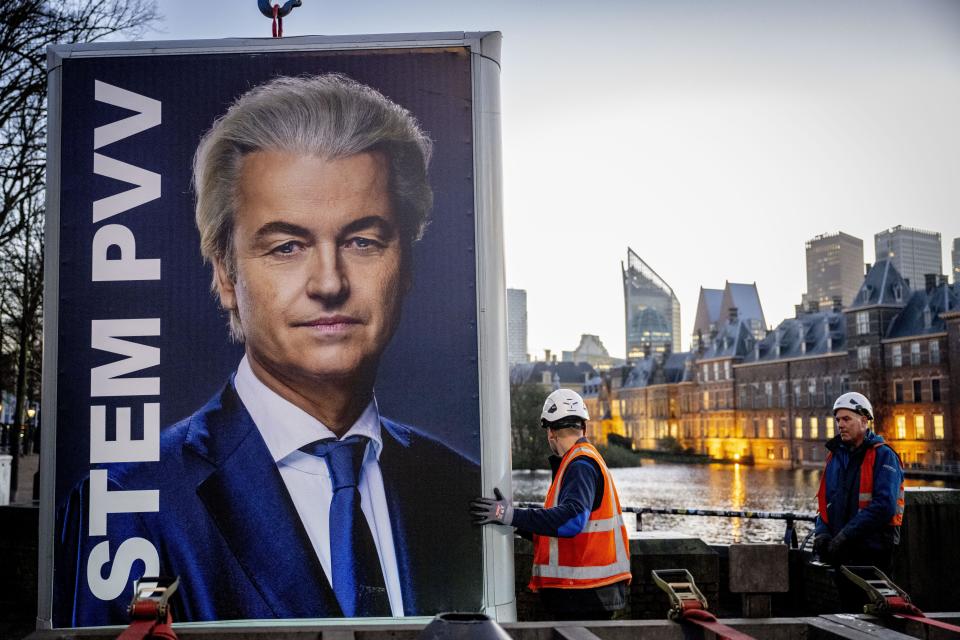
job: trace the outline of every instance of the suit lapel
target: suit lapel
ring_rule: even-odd
[[[422,520],[423,511],[412,508],[423,497],[418,495],[415,479],[418,475],[418,470],[410,467],[411,457],[404,450],[410,448],[410,433],[401,426],[382,418],[382,430],[383,450],[379,461],[390,516],[400,585],[405,615],[419,615],[423,608],[417,597],[427,592],[429,587],[423,580],[431,574],[424,567],[429,567],[432,560],[431,554],[425,552],[424,545],[417,545],[416,536],[435,529]]]
[[[341,617],[342,613],[278,470],[258,430],[229,384],[222,395],[221,406],[206,414],[205,434],[191,439],[195,443],[202,441],[203,452],[216,466],[215,471],[198,486],[197,493],[226,543],[257,590],[278,617]]]

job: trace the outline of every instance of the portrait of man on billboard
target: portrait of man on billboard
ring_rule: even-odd
[[[180,576],[180,586],[173,602],[177,621],[276,618],[429,615],[479,601],[478,574],[463,570],[462,558],[479,557],[479,533],[470,527],[465,506],[480,485],[479,465],[418,428],[381,416],[375,392],[379,363],[397,328],[404,298],[414,281],[413,248],[428,224],[433,196],[427,177],[432,143],[412,114],[374,89],[338,73],[275,78],[242,94],[202,137],[192,164],[196,222],[203,259],[212,266],[212,290],[228,318],[230,339],[243,344],[243,357],[220,390],[199,411],[161,431],[159,462],[111,465],[105,494],[163,487],[156,511],[112,512],[106,543],[84,536],[91,480],[81,483],[68,499],[57,533],[74,563],[75,580],[57,579],[75,589],[59,599],[73,604],[70,626],[124,623],[132,580],[142,575]],[[120,564],[126,544],[143,539],[157,549],[116,578],[126,585],[120,598],[89,587],[115,579],[105,558]],[[100,580],[89,580],[88,572],[100,570]]]

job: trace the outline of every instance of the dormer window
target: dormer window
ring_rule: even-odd
[[[923,320],[925,329],[930,329],[932,325],[932,314],[931,310],[929,306],[926,306],[923,311]]]
[[[902,286],[898,283],[893,285],[892,289],[895,301],[900,303],[902,300]]]
[[[870,327],[870,314],[866,311],[856,313],[856,323],[857,335],[864,335],[869,333]]]

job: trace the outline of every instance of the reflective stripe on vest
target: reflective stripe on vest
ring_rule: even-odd
[[[860,468],[858,503],[858,509],[862,510],[869,506],[873,496],[873,469],[876,458],[876,451],[878,447],[885,446],[885,443],[876,443],[865,452],[863,461]],[[823,523],[829,523],[828,510],[830,505],[826,503],[826,481],[827,469],[832,459],[832,451],[827,456],[824,471],[821,476],[818,492],[818,511]],[[896,510],[888,524],[892,526],[901,526],[902,524],[905,502],[903,481],[901,481],[898,491]],[[894,453],[899,461],[899,457],[895,450],[891,449]]]
[[[578,443],[565,456],[547,494],[545,508],[557,507],[559,491],[566,470],[577,457],[585,456],[597,461],[604,480],[604,493],[599,507],[594,511],[580,533],[570,539],[534,535],[534,561],[529,588],[534,591],[544,588],[591,588],[631,579],[629,549],[626,529],[621,515],[619,498],[608,470],[597,450],[589,443]]]

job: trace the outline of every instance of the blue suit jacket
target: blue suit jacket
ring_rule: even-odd
[[[162,432],[160,461],[109,466],[109,490],[160,489],[160,512],[108,515],[106,537],[88,537],[88,488],[86,480],[74,490],[59,516],[54,623],[56,627],[125,624],[134,580],[143,573],[143,563],[135,562],[125,593],[113,601],[98,600],[87,588],[87,558],[94,545],[109,539],[112,560],[122,540],[137,536],[152,541],[159,553],[162,575],[180,576],[180,588],[174,599],[175,619],[182,621],[273,618],[338,617],[343,616],[278,470],[258,430],[230,383],[195,414]],[[466,505],[481,489],[478,464],[408,426],[382,419],[383,448],[379,459],[390,514],[405,615],[429,615],[448,610],[480,610],[482,596],[482,548],[479,528],[470,526]]]

